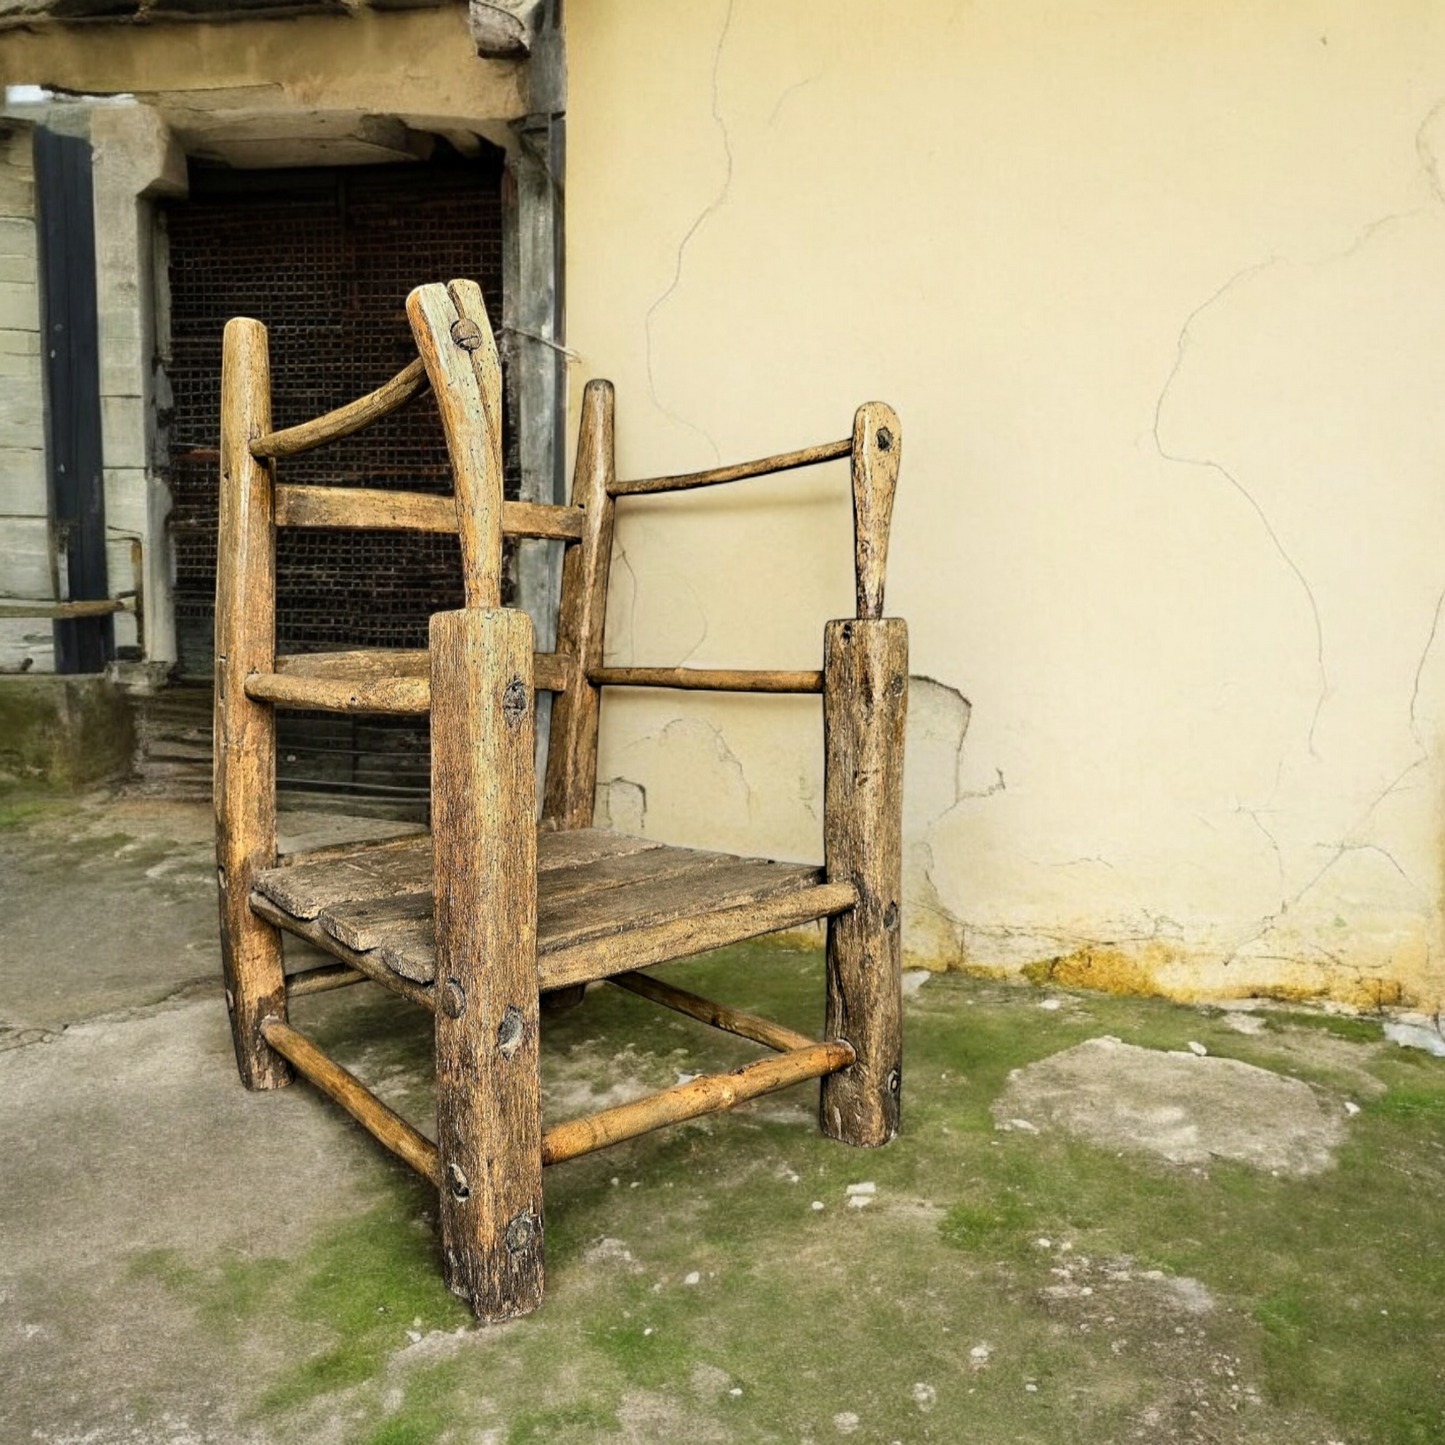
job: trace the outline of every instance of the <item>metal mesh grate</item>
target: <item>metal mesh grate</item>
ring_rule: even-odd
[[[307,171],[238,173],[194,168],[189,200],[167,207],[171,312],[169,458],[180,675],[209,679],[212,673],[216,547],[221,332],[231,315],[249,315],[266,322],[270,336],[275,427],[304,422],[371,390],[416,357],[404,309],[406,294],[420,282],[466,276],[479,281],[494,319],[500,316],[502,267],[500,159],[484,161]],[[430,613],[463,605],[459,557],[453,536],[298,529],[281,533],[278,549],[278,648],[290,652],[357,647],[425,647]],[[282,713],[282,776],[333,790],[425,790],[426,733],[416,720],[312,718]],[[451,492],[450,470],[434,401],[429,394],[363,432],[277,466],[285,482]]]

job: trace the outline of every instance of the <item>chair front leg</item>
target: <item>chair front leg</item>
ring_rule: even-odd
[[[532,626],[525,612],[502,609],[441,613],[431,619],[432,793],[437,950],[436,1047],[441,1230],[446,1282],[486,1322],[527,1314],[541,1302],[544,1275],[536,915],[536,851]]]
[[[859,894],[855,907],[829,918],[827,938],[827,1004],[825,1037],[849,1042],[858,1056],[851,1066],[823,1080],[820,1122],[825,1134],[853,1145],[872,1146],[888,1142],[899,1128],[902,1072],[901,936],[902,772],[908,672],[907,629],[902,619],[830,621],[825,633],[825,856],[829,882],[852,881]]]

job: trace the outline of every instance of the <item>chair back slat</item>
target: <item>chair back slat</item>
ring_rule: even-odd
[[[589,381],[584,392],[572,495],[573,507],[581,508],[584,519],[581,541],[568,549],[564,560],[558,620],[557,651],[570,659],[566,688],[553,703],[542,815],[564,829],[591,826],[595,797],[600,691],[590,675],[601,666],[615,505],[609,492],[615,481],[614,427],[616,398],[610,381]]]
[[[472,282],[454,281],[445,286],[435,283],[416,288],[407,299],[407,314],[438,405],[452,468],[466,607],[473,609],[493,609],[501,606],[502,533],[502,467],[500,366],[479,290]]]

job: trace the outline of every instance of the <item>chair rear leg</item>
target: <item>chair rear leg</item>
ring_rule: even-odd
[[[251,456],[250,441],[271,429],[270,380],[267,333],[261,322],[237,317],[226,326],[223,351],[214,736],[214,786],[221,944],[226,997],[239,1071],[248,1089],[277,1088],[292,1081],[292,1067],[266,1044],[260,1028],[266,1017],[286,1018],[286,996],[280,931],[251,913],[249,898],[255,873],[276,864],[275,786],[276,746],[274,709],[245,696],[244,679],[252,672],[269,672],[274,665],[274,499],[270,465]]]
[[[437,948],[436,1046],[441,1227],[446,1283],[486,1322],[526,1314],[541,1302],[543,1286],[543,1225],[536,920],[536,847],[532,627],[525,613],[509,610],[469,610],[435,615],[431,621],[433,817]]]
[[[821,1125],[825,1134],[850,1144],[873,1147],[890,1141],[899,1128],[902,1069],[901,1004],[901,824],[902,770],[908,669],[906,624],[900,619],[834,621],[825,633],[825,854],[829,881],[853,881],[860,895],[855,908],[829,918],[827,940],[827,1008],[825,1037],[845,1040],[857,1051],[855,1064],[824,1079],[821,1092]]]

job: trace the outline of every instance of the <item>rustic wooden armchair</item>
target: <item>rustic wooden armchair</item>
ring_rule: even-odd
[[[261,322],[237,317],[226,326],[223,369],[214,788],[225,988],[240,1075],[250,1089],[278,1088],[300,1072],[438,1188],[445,1281],[487,1321],[530,1311],[543,1293],[543,1167],[810,1078],[822,1078],[821,1127],[852,1145],[881,1145],[897,1132],[901,1078],[900,989],[901,769],[907,682],[906,624],[881,617],[888,528],[902,442],[897,417],[881,403],[858,409],[851,438],[751,463],[683,476],[619,482],[613,467],[613,387],[597,380],[585,389],[572,507],[502,500],[500,369],[481,295],[469,281],[419,287],[406,304],[420,358],[375,393],[304,426],[272,430],[267,333]],[[787,672],[603,666],[603,630],[615,505],[628,496],[717,484],[850,456],[855,508],[857,618],[826,623],[821,671]],[[592,828],[602,691],[617,685],[822,694],[826,758],[824,866],[804,866],[679,848]],[[429,650],[275,655],[275,529],[321,526],[455,530],[460,536],[466,608],[432,617]],[[277,859],[275,813],[276,707],[431,714],[431,835]],[[727,1074],[698,1078],[645,1099],[544,1129],[539,1107],[539,996],[603,979],[774,1051]],[[434,1013],[438,1108],[435,1144],[329,1059],[287,1020],[292,999],[369,979]],[[680,990],[638,969],[825,917],[828,925],[823,1041]],[[438,400],[454,477],[455,497],[277,484],[276,462],[359,429],[430,386]],[[503,535],[557,539],[566,544],[556,652],[535,654],[529,616],[499,606]],[[534,690],[555,693],[540,829],[534,759]],[[310,939],[340,962],[285,975],[282,933]]]

